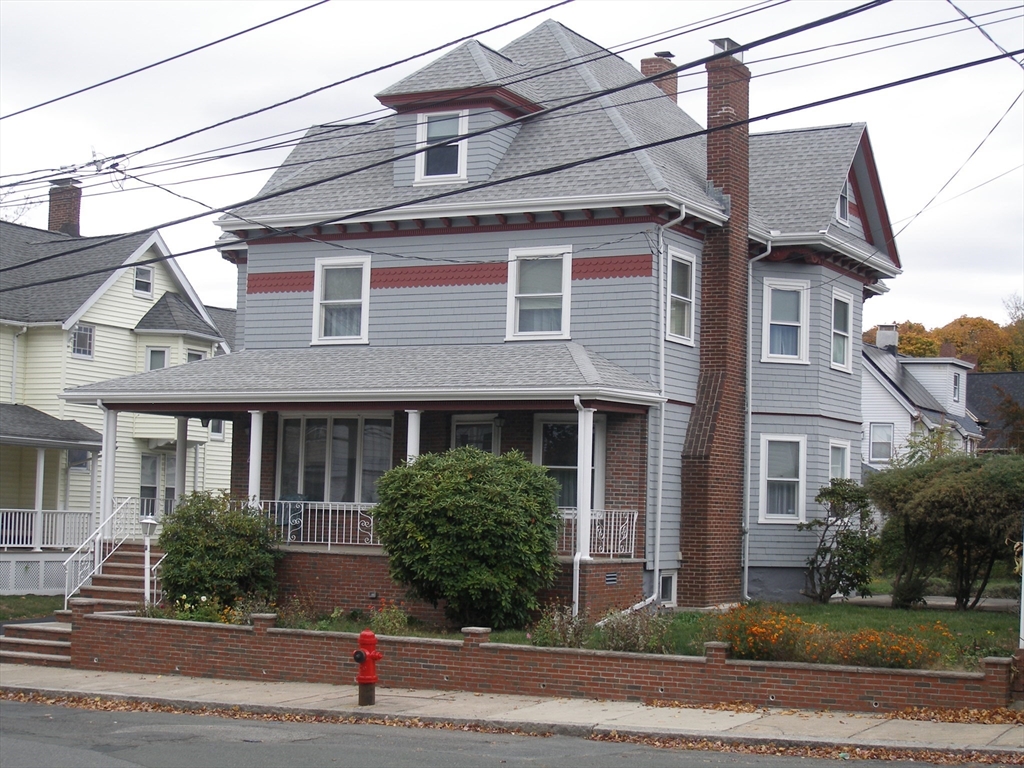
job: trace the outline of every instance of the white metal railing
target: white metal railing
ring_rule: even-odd
[[[64,549],[78,546],[87,538],[92,520],[92,513],[85,511],[59,510],[0,509],[0,548],[37,549]]]
[[[152,565],[147,577],[150,581],[151,604],[158,605],[162,602],[162,583],[160,579],[159,571],[162,564],[167,555],[165,552],[156,563]]]
[[[636,524],[639,513],[635,510],[614,510],[596,509],[591,511],[591,555],[609,557],[634,557],[636,545]],[[576,508],[561,508],[563,519],[563,528],[559,548],[559,553],[568,554],[575,553],[577,512]]]
[[[100,570],[103,564],[127,538],[141,536],[141,527],[138,520],[138,505],[130,503],[137,500],[133,496],[115,500],[115,509],[82,543],[64,562],[65,574],[65,597],[64,606],[66,610],[68,600]]]
[[[372,511],[374,504],[347,502],[288,501],[275,500],[261,502],[260,507],[270,522],[280,533],[282,540],[289,543],[326,545],[329,549],[333,546],[376,546],[380,544],[375,532]]]

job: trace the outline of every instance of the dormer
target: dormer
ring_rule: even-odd
[[[967,373],[974,369],[974,364],[954,357],[922,358],[901,358],[900,362],[936,399],[950,415],[961,417],[966,416],[966,393]]]
[[[394,164],[394,182],[396,186],[459,184],[487,180],[519,130],[519,123],[460,141],[458,137],[492,128],[542,109],[523,66],[472,39],[376,96],[381,103],[395,110],[394,151],[398,158]],[[413,149],[425,150],[405,158]]]

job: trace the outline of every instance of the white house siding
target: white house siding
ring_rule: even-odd
[[[869,372],[865,371],[863,377],[863,430],[861,438],[861,448],[864,462],[877,469],[885,469],[889,463],[870,462],[870,423],[890,423],[894,425],[894,453],[898,453],[905,448],[912,429],[911,413]]]
[[[0,403],[13,403],[11,386],[14,369],[13,361],[14,345],[14,336],[21,328],[0,323]]]
[[[906,370],[910,372],[944,408],[951,415],[962,417],[966,415],[966,400],[967,368],[956,366],[950,363],[912,362],[908,363],[904,360]],[[953,374],[957,372],[960,376],[960,397],[958,402],[953,400]]]
[[[35,477],[37,452],[35,448],[5,445],[0,447],[0,508],[32,509],[35,505]],[[57,509],[57,475],[61,451],[51,449],[45,451],[46,468],[44,474],[43,507],[47,509]]]

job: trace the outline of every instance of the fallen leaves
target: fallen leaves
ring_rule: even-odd
[[[891,712],[884,715],[888,719],[897,719],[952,723],[1010,725],[1024,725],[1024,711],[1014,710],[1007,708],[983,709],[908,708],[904,710]]]

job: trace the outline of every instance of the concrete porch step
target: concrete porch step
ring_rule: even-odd
[[[79,591],[78,596],[84,598],[135,605],[141,604],[144,600],[144,586],[136,581],[136,586],[123,585],[119,586],[107,586],[99,585],[83,586]]]
[[[22,637],[5,636],[0,636],[0,650],[18,652],[47,653],[57,653],[70,652],[70,640],[45,640]]]
[[[4,627],[3,639],[28,639],[42,641],[53,641],[68,642],[72,630],[71,623],[53,622],[40,622],[36,623],[8,624]]]
[[[71,668],[71,655],[37,653],[31,652],[7,651],[0,648],[0,662],[9,663],[27,664],[38,666],[47,666],[63,668]]]

